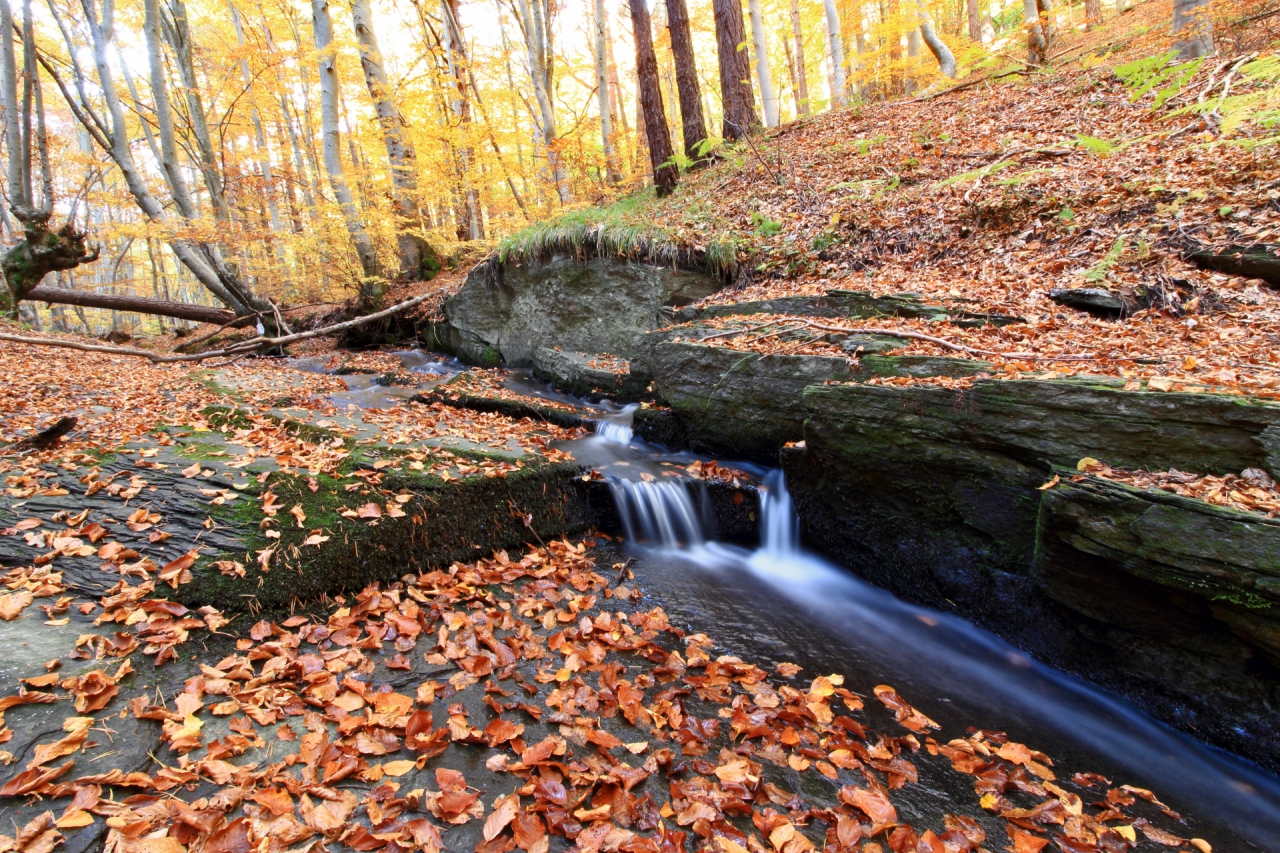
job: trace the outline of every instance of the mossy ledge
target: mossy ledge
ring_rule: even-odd
[[[426,474],[386,472],[380,488],[388,495],[408,495],[403,505],[388,499],[404,516],[392,517],[386,511],[388,497],[345,493],[342,481],[322,475],[316,478],[318,488],[313,491],[306,476],[273,472],[263,484],[279,497],[279,540],[268,539],[249,516],[260,517],[259,505],[245,502],[230,512],[240,527],[254,531],[244,538],[242,552],[205,555],[193,568],[193,581],[180,587],[174,597],[188,606],[210,605],[226,611],[278,611],[336,593],[357,591],[367,584],[486,556],[498,549],[512,549],[585,529],[593,519],[592,497],[579,486],[582,471],[575,463],[533,463],[504,477],[475,476],[449,482]],[[379,519],[349,519],[340,514],[345,505],[354,509],[371,502],[378,504],[384,513]],[[237,560],[246,567],[245,578],[223,573],[213,564],[220,560]],[[288,513],[293,506],[300,505],[307,520],[300,528]],[[314,530],[329,538],[320,545],[302,544]],[[267,571],[261,568],[259,553],[272,549]]]

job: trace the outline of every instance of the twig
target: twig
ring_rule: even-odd
[[[824,331],[839,332],[855,335],[861,334],[880,335],[925,341],[951,350],[970,354],[1009,359],[1062,361],[1071,360],[1094,360],[1101,357],[1097,354],[1061,355],[1046,356],[1031,353],[1007,352],[984,350],[952,342],[945,339],[913,331],[869,328],[849,328],[819,324],[812,321],[798,321],[803,325]]]
[[[945,95],[977,86],[985,82],[1001,79],[1005,77],[1030,73],[1028,69],[1019,68],[998,74],[982,76],[939,91],[919,96],[913,99],[912,102],[922,102],[934,99]]]
[[[205,359],[248,354],[258,350],[274,348],[301,341],[334,335],[391,316],[435,298],[438,294],[430,293],[407,300],[382,311],[315,330],[276,337],[258,336],[223,348],[202,353],[173,356],[167,356],[141,349],[101,346],[69,340],[65,341],[0,333],[0,340],[26,344],[50,346],[88,352],[96,352],[145,358],[155,364],[204,361]]]
[[[761,164],[774,180],[775,184],[780,186],[784,184],[784,180],[766,163],[760,151],[751,138],[751,134],[745,131],[735,123],[731,122],[726,119],[726,123],[731,125],[736,128],[742,134],[741,138],[745,139]]]

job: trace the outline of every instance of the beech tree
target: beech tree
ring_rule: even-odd
[[[1173,19],[1172,30],[1175,37],[1175,47],[1178,51],[1179,58],[1185,60],[1208,56],[1214,54],[1213,27],[1211,15],[1211,0],[1175,0],[1173,8]]]
[[[790,7],[791,23],[795,49],[795,59],[794,64],[796,81],[796,93],[797,113],[801,116],[809,116],[810,108],[804,48],[804,44],[799,5],[799,0],[791,0]]]
[[[826,19],[828,36],[828,47],[832,68],[832,95],[834,103],[843,105],[847,100],[842,28],[836,0],[824,0],[824,7]]]
[[[381,301],[386,289],[374,244],[365,227],[347,181],[342,161],[338,111],[340,93],[333,42],[333,28],[327,0],[312,0],[314,34],[319,70],[321,97],[322,148],[325,166],[331,188],[340,207],[363,273],[358,289],[360,306],[367,309],[376,307]]]
[[[627,0],[632,20],[640,106],[643,114],[655,187],[659,197],[669,195],[678,184],[679,170],[672,160],[673,149],[663,106],[651,33],[651,24],[646,0]]]
[[[723,137],[728,140],[736,140],[751,132],[760,123],[755,108],[747,55],[743,48],[746,40],[740,0],[713,0],[720,81],[723,109]]]
[[[615,186],[622,178],[616,148],[613,137],[613,117],[614,113],[612,93],[608,71],[608,34],[606,13],[604,0],[594,0],[594,15],[595,37],[594,47],[596,93],[600,118],[602,148],[605,160],[606,180]]]

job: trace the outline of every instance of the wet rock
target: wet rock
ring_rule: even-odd
[[[1067,288],[1052,290],[1049,295],[1050,299],[1057,304],[1076,309],[1104,318],[1117,318],[1131,312],[1136,306],[1117,292],[1101,288]]]
[[[534,376],[552,382],[569,393],[585,397],[606,397],[618,402],[630,402],[646,395],[647,378],[631,374],[629,362],[606,354],[577,352],[549,347],[539,347],[534,354]]]
[[[1227,508],[1157,490],[1143,490],[1092,476],[1070,480],[1046,491],[1040,503],[1039,523],[1044,538],[1106,562],[1115,570],[1204,599],[1217,616],[1280,661],[1280,520]],[[1036,565],[1037,579],[1054,595],[1056,569],[1066,561],[1041,556]]]
[[[561,255],[519,264],[490,261],[473,268],[462,288],[444,304],[459,358],[481,365],[531,366],[535,350],[552,342],[568,350],[628,355],[640,335],[661,325],[661,309],[683,305],[711,294],[721,286],[721,281],[703,273],[654,266],[610,257],[575,258]]]
[[[933,386],[815,385],[805,390],[805,447],[783,450],[783,462],[808,545],[909,600],[960,613],[1042,659],[1122,693],[1152,713],[1210,740],[1280,768],[1274,709],[1280,688],[1272,647],[1276,598],[1272,585],[1280,574],[1280,526],[1257,517],[1217,510],[1200,502],[1112,486],[1066,486],[1040,491],[1056,469],[1092,455],[1112,465],[1213,472],[1260,468],[1277,473],[1280,404],[1236,396],[1123,391],[1118,384],[1090,380],[1002,381],[980,379],[964,390]]]
[[[846,358],[809,356],[763,355],[698,344],[666,342],[654,347],[649,366],[654,377],[655,390],[685,424],[691,447],[714,453],[725,453],[761,460],[774,460],[783,444],[801,439],[806,411],[801,398],[806,387],[830,381],[848,381],[854,374]]]
[[[760,314],[778,314],[836,319],[886,317],[890,316],[929,319],[948,319],[967,326],[989,323],[1000,325],[1026,321],[1022,318],[992,313],[969,312],[934,303],[926,303],[920,294],[905,293],[876,296],[867,291],[833,289],[822,296],[797,296],[709,306],[704,308],[688,307],[675,313],[676,322],[687,322],[717,318]]]

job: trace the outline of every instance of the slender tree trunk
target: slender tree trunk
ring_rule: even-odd
[[[678,184],[679,170],[671,160],[673,152],[670,134],[664,112],[651,33],[651,26],[646,0],[628,0],[634,32],[639,97],[644,116],[655,186],[659,197],[669,195]]]
[[[1044,57],[1045,64],[1049,62],[1049,57],[1057,43],[1058,34],[1056,20],[1056,15],[1053,0],[1037,0],[1038,14],[1045,44]]]
[[[253,140],[257,165],[263,184],[263,193],[267,205],[269,221],[273,232],[280,232],[280,221],[274,174],[260,111],[256,105],[251,106],[251,119],[255,132]],[[245,45],[242,22],[239,13],[232,4],[230,10],[238,45],[242,50]],[[240,63],[242,78],[247,90],[251,89],[253,81],[247,59],[242,58]],[[283,268],[284,260],[282,251],[277,251],[277,261]]]
[[[602,147],[605,161],[606,179],[610,185],[617,185],[622,179],[613,137],[611,95],[608,76],[607,48],[607,21],[604,0],[594,0],[595,47],[596,80],[598,109],[600,115]]]
[[[450,110],[467,141],[457,152],[460,181],[462,185],[467,237],[471,240],[484,239],[484,227],[478,192],[472,172],[474,167],[474,149],[470,146],[472,118],[466,80],[469,70],[465,49],[465,43],[459,18],[457,0],[441,0],[441,10],[444,21],[446,55],[450,72],[456,92],[450,99]]]
[[[768,58],[767,40],[760,0],[748,0],[755,48],[755,61],[757,77],[759,82],[765,123],[766,127],[777,127],[780,120],[779,102],[773,84]]]
[[[1103,22],[1103,13],[1101,5],[1101,0],[1085,0],[1085,8],[1086,30],[1091,30]],[[968,1],[973,3],[973,0]]]
[[[365,310],[373,309],[380,303],[385,293],[385,285],[382,281],[375,247],[365,228],[345,176],[341,156],[341,140],[339,130],[339,82],[337,75],[335,50],[331,46],[333,38],[332,25],[327,0],[312,0],[315,42],[319,58],[319,71],[322,101],[321,112],[323,141],[322,150],[330,185],[341,208],[362,268],[363,276],[359,289],[360,307]]]
[[[833,106],[844,106],[847,102],[846,76],[844,61],[844,49],[841,20],[836,0],[824,0],[824,7],[827,25],[829,55],[832,66],[832,94]]]
[[[1174,0],[1172,31],[1175,37],[1175,46],[1179,53],[1179,58],[1185,60],[1212,55],[1215,51],[1213,37],[1213,28],[1211,0]]]
[[[728,140],[736,140],[746,135],[759,125],[759,119],[755,109],[750,70],[746,52],[739,49],[746,41],[740,0],[713,0],[717,40],[717,50],[723,108],[723,137]]]
[[[922,39],[939,64],[939,69],[947,78],[954,78],[956,74],[956,62],[952,52],[937,34],[927,14],[922,7],[919,7],[920,23],[919,29]]]
[[[978,44],[982,44],[982,21],[979,0],[965,0],[965,7],[967,19],[968,33],[970,40]],[[1100,0],[1086,0],[1086,2],[1100,3]]]
[[[810,110],[804,44],[799,7],[799,0],[791,0],[790,8],[792,31],[795,47],[795,66],[797,113],[801,116],[809,116]]]
[[[525,40],[529,72],[538,106],[539,128],[555,188],[561,204],[567,204],[570,199],[570,191],[567,173],[559,148],[559,140],[552,94],[553,90],[552,60],[547,26],[545,26],[542,0],[518,0],[519,16]]]
[[[692,161],[696,163],[703,159],[705,152],[703,148],[707,135],[705,119],[702,110],[701,97],[687,8],[685,0],[666,0],[669,30],[675,65],[685,155]]]

